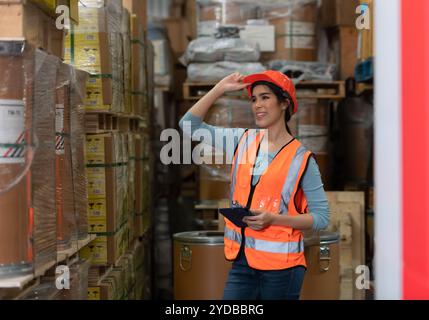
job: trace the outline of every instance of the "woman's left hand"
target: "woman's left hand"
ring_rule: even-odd
[[[252,210],[253,215],[255,216],[248,216],[243,218],[243,222],[245,222],[249,227],[250,228],[257,231],[262,230],[269,226],[273,224],[275,215],[265,211],[259,210]]]

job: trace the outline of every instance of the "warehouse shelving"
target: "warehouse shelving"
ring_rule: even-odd
[[[297,94],[298,98],[306,98],[340,100],[345,97],[345,81],[303,81],[296,84]],[[183,93],[185,100],[198,100],[217,84],[214,82],[196,82],[186,81],[183,85]],[[227,96],[246,99],[247,97],[244,91],[229,94]]]

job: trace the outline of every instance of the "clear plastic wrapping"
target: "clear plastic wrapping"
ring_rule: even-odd
[[[31,273],[33,269],[33,245],[30,240],[33,234],[33,226],[30,222],[31,191],[26,187],[30,180],[30,169],[36,146],[29,143],[31,132],[31,119],[29,111],[30,104],[25,102],[32,99],[32,91],[30,86],[33,82],[34,76],[30,70],[34,70],[34,52],[25,48],[23,41],[16,42],[12,41],[0,41],[0,52],[0,277]]]
[[[127,9],[123,9],[122,17],[121,32],[122,40],[123,44],[124,78],[124,112],[130,114],[128,113],[132,113],[131,100],[131,38],[130,25],[131,21],[130,18],[130,14]]]
[[[193,62],[211,62],[222,61],[245,62],[254,62],[259,61],[260,55],[259,47],[248,43],[241,39],[237,38],[224,38],[218,39],[207,37],[202,37],[191,41],[187,48],[184,58],[184,62],[187,64]]]
[[[88,233],[88,220],[87,211],[88,205],[87,182],[85,167],[85,117],[84,102],[86,90],[86,85],[88,77],[88,73],[74,68],[70,68],[71,90],[71,109],[70,113],[71,123],[71,147],[72,159],[74,205],[77,222],[78,238],[83,239],[87,237]]]
[[[55,192],[57,220],[57,244],[58,250],[68,249],[71,245],[72,241],[77,239],[77,222],[74,207],[74,198],[71,146],[70,139],[71,133],[70,129],[71,125],[70,116],[70,96],[71,90],[70,86],[69,71],[70,66],[62,64],[60,68],[56,92],[55,123],[56,138],[55,141],[55,151],[56,157],[55,166],[56,194]],[[61,78],[64,73],[65,77]]]
[[[55,93],[57,74],[60,60],[28,45],[21,41],[1,41],[2,80],[0,84],[1,100],[1,123],[2,132],[1,136],[11,140],[2,141],[0,164],[0,182],[2,191],[0,195],[0,226],[5,229],[0,232],[0,273],[5,274],[31,271],[31,263],[36,268],[56,260],[56,221],[55,196]]]
[[[296,83],[303,80],[329,81],[333,81],[336,73],[337,67],[335,64],[316,62],[292,61],[280,60],[273,60],[268,63],[268,69],[273,70],[277,70],[287,75]]]
[[[35,53],[35,63],[33,76],[34,84],[30,90],[33,90],[33,101],[27,100],[31,114],[33,137],[37,137],[38,145],[33,161],[31,169],[32,195],[32,204],[34,216],[34,252],[35,268],[52,261],[56,261],[56,242],[57,238],[56,229],[55,190],[55,105],[55,93],[57,74],[60,62],[58,58],[36,50]]]
[[[258,63],[243,63],[224,61],[212,63],[193,63],[188,66],[187,71],[188,78],[190,81],[201,82],[210,82],[219,81],[225,77],[235,72],[238,72],[245,75],[261,72],[265,71],[266,69],[262,64]]]
[[[198,36],[212,36],[216,33],[216,29],[220,26],[225,25],[245,25],[248,20],[257,19],[258,10],[257,1],[208,1],[204,0],[202,1],[198,1]]]
[[[123,112],[125,108],[124,99],[124,60],[122,26],[122,4],[121,0],[85,0],[80,2],[79,13],[80,20],[78,25],[72,25],[70,30],[65,40],[65,61],[91,74],[88,84],[85,105],[87,110]]]

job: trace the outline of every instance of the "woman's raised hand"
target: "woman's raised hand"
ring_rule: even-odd
[[[250,84],[244,83],[241,81],[246,77],[240,74],[241,73],[236,72],[226,77],[219,82],[215,87],[223,93],[241,90],[247,87]]]

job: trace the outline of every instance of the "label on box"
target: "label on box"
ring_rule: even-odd
[[[86,110],[91,111],[109,111],[112,106],[104,104],[102,78],[92,78],[90,77],[87,82],[86,93],[87,93],[85,98],[84,103]]]
[[[88,202],[88,219],[106,219],[107,215],[107,210],[106,199],[102,198],[100,199],[89,199]]]
[[[259,26],[247,25],[244,30],[240,30],[240,38],[241,38],[254,45],[258,44],[261,52],[271,52],[275,51],[275,28],[273,25]]]
[[[103,21],[106,18],[105,15],[106,10],[103,8],[79,7],[79,24],[75,28],[75,33],[104,32],[108,31],[100,28],[99,20]]]
[[[99,163],[104,163],[105,157],[105,137],[106,137],[110,136],[107,134],[100,134],[96,135],[87,135],[86,137],[86,141],[85,145],[86,149],[86,155],[87,161],[91,160],[91,161]]]
[[[107,264],[107,237],[103,236],[98,236],[96,239],[89,244],[83,248],[81,249],[80,254],[82,258],[87,259],[91,259],[91,263],[94,265],[102,265]]]
[[[100,45],[99,34],[97,33],[85,33],[81,34],[74,34],[74,59],[76,67],[86,71],[93,74],[101,73]]]
[[[65,151],[64,144],[64,105],[62,104],[57,104],[56,106],[55,113],[56,117],[55,118],[55,122],[56,138],[55,145],[56,155],[64,155]]]
[[[107,223],[106,219],[94,219],[90,217],[88,219],[88,232],[91,233],[103,233],[107,232]]]
[[[97,168],[86,168],[88,184],[88,196],[91,197],[105,197],[106,195],[106,179],[105,168],[99,168],[95,167]]]
[[[25,155],[25,129],[24,106],[24,102],[21,100],[6,100],[0,99],[0,164],[25,163],[24,153]]]

